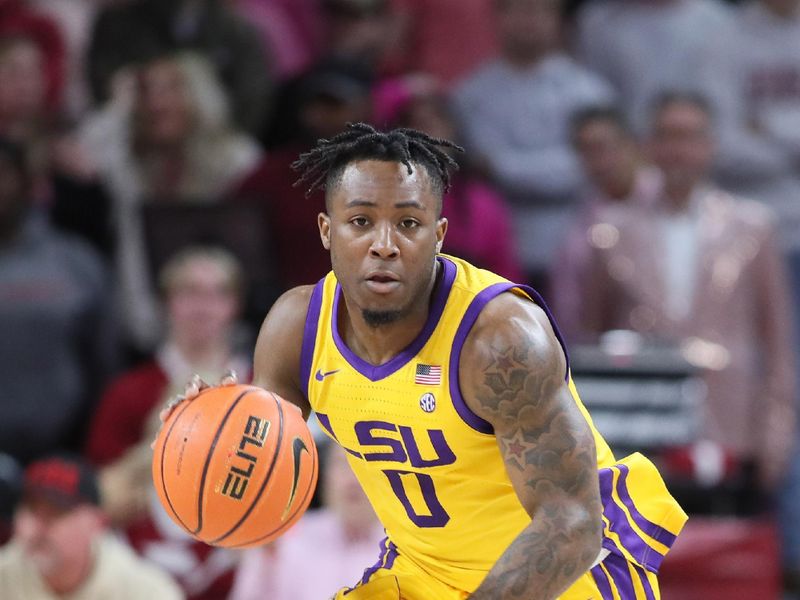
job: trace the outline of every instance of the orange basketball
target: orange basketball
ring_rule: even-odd
[[[318,459],[315,443],[299,411],[275,394],[253,386],[236,385],[211,388],[203,391],[194,400],[179,404],[163,425],[155,444],[152,466],[154,484],[162,504],[172,519],[194,537],[211,545],[241,548],[264,544],[285,533],[302,515],[308,507],[317,481]]]

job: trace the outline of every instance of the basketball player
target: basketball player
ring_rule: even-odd
[[[377,561],[352,589],[341,590],[334,598],[350,600],[374,599],[451,600],[660,598],[655,573],[686,519],[685,514],[670,496],[654,466],[638,453],[617,463],[605,441],[597,433],[571,382],[567,355],[552,317],[536,291],[441,253],[448,222],[441,215],[441,201],[454,163],[443,149],[454,145],[408,129],[381,133],[361,123],[328,140],[323,140],[295,163],[303,182],[326,189],[326,211],[317,217],[322,244],[331,253],[332,271],[316,285],[293,288],[279,299],[266,317],[255,349],[254,382],[296,404],[307,415],[314,410],[324,431],[347,451],[350,464],[387,531]],[[186,389],[190,398],[204,385],[197,380]]]

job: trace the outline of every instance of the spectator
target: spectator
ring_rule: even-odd
[[[0,134],[23,145],[32,168],[32,200],[35,204],[46,207],[56,228],[82,236],[103,252],[108,253],[111,247],[108,198],[94,180],[95,174],[86,157],[65,132],[60,132],[55,124],[57,116],[47,104],[46,59],[35,39],[21,35],[5,37],[0,33]]]
[[[292,529],[270,545],[246,551],[236,575],[236,580],[230,600],[260,600],[267,598],[301,600],[317,600],[329,596],[332,590],[355,584],[365,564],[372,564],[383,545],[377,543],[385,536],[369,503],[347,462],[346,455],[338,445],[329,442],[319,449],[323,459],[322,477],[323,507],[306,513]],[[314,577],[308,577],[308,553],[310,548],[326,548],[326,558],[314,560]]]
[[[574,62],[558,48],[560,29],[560,2],[556,0],[499,0],[496,5],[496,23],[501,49],[500,55],[465,80],[455,92],[455,102],[463,127],[465,145],[471,154],[478,155],[511,203],[523,266],[534,283],[539,285],[569,218],[571,207],[581,183],[580,167],[569,142],[569,121],[574,111],[584,107],[610,101],[613,96],[609,86]]]
[[[253,140],[231,127],[226,97],[207,62],[197,55],[182,54],[162,57],[143,66],[131,82],[133,97],[126,97],[125,90],[86,125],[83,134],[84,142],[112,199],[117,248],[116,254],[120,297],[129,341],[139,351],[151,351],[161,328],[147,261],[147,256],[140,211],[147,202],[178,202],[209,204],[217,201],[255,169],[261,159],[261,151]]]
[[[0,548],[10,540],[12,533],[14,512],[19,501],[22,481],[22,470],[18,462],[7,454],[0,453]]]
[[[159,504],[152,486],[150,445],[158,425],[157,413],[167,399],[182,390],[194,373],[208,381],[218,381],[226,370],[233,369],[245,378],[249,370],[249,358],[235,349],[235,325],[243,295],[241,267],[231,254],[221,249],[209,247],[186,248],[167,261],[159,276],[168,322],[166,339],[152,360],[114,380],[102,397],[89,432],[86,454],[93,463],[101,467],[100,480],[106,512],[140,554],[170,571],[192,600],[210,600],[226,596],[233,578],[234,555],[229,551],[195,541],[172,523]]]
[[[800,459],[798,455],[798,447],[800,443],[796,438],[794,451],[791,458],[786,483],[780,491],[778,507],[778,530],[781,540],[781,565],[785,595],[786,600],[793,600],[800,595],[800,532],[797,525],[798,521],[798,497],[800,497]]]
[[[63,112],[68,119],[75,120],[82,116],[89,108],[90,96],[85,61],[93,24],[101,5],[108,0],[27,0],[32,8],[52,21],[58,28],[64,39],[64,54],[63,58],[64,84],[62,103]]]
[[[46,170],[47,134],[52,116],[48,111],[46,99],[46,75],[44,65],[45,60],[42,51],[34,39],[21,35],[8,36],[0,35],[0,135],[24,145],[39,177]]]
[[[263,46],[270,49],[269,54],[274,57],[275,75],[282,80],[299,75],[309,69],[320,54],[323,42],[323,15],[319,0],[234,0],[238,13],[251,22],[261,33]]]
[[[114,367],[115,341],[110,315],[106,273],[98,256],[82,242],[54,231],[31,205],[31,175],[21,146],[0,139],[0,329],[3,333],[0,343],[0,376],[4,382],[0,414],[0,450],[23,462],[65,447],[76,448],[83,433],[83,426],[97,393]]]
[[[773,493],[786,467],[794,431],[795,411],[792,321],[786,277],[770,212],[759,204],[738,199],[708,183],[714,145],[709,110],[701,97],[675,94],[661,98],[653,116],[652,158],[664,175],[664,190],[655,207],[631,206],[625,211],[608,212],[592,242],[591,275],[581,294],[592,301],[584,304],[583,325],[594,334],[615,329],[632,329],[648,337],[680,343],[685,355],[702,369],[708,392],[700,430],[706,473],[713,473],[708,483],[730,482],[738,486],[733,496],[734,510],[743,514],[764,509],[756,492]],[[712,503],[712,495],[705,494],[682,500],[690,511]]]
[[[496,54],[497,44],[494,32],[486,24],[492,21],[494,0],[395,0],[397,11],[402,22],[404,66],[406,71],[417,71],[431,74],[448,87],[454,84]]]
[[[298,105],[306,102],[308,81],[317,77],[320,72],[344,69],[360,78],[372,79],[393,74],[400,67],[399,58],[389,51],[399,49],[400,25],[391,9],[390,0],[317,0],[323,25],[322,41],[311,66],[295,77],[285,82],[278,94],[273,118],[261,137],[262,144],[269,149],[280,148],[299,140],[304,144],[306,131],[299,131],[304,125],[298,121],[299,112]]]
[[[140,559],[106,530],[104,515],[100,509],[98,488],[92,470],[80,461],[68,457],[54,456],[32,463],[25,472],[22,501],[16,511],[14,522],[14,537],[11,543],[0,550],[0,584],[4,597],[31,600],[54,600],[67,597],[73,600],[140,600],[145,597],[167,600],[184,598],[179,589],[165,574]]]
[[[318,138],[332,137],[344,129],[347,123],[370,120],[372,82],[371,73],[352,61],[330,61],[318,65],[300,80],[298,97],[294,106],[296,127],[293,141],[273,150],[258,170],[245,180],[230,196],[237,201],[254,202],[266,208],[267,216],[265,227],[269,239],[273,241],[278,283],[281,290],[323,277],[330,269],[329,255],[322,247],[317,229],[309,226],[324,209],[324,197],[319,191],[306,198],[306,190],[294,185],[297,177],[291,166],[300,153],[309,150]]]
[[[232,116],[240,127],[251,133],[258,132],[268,113],[272,84],[271,68],[255,29],[222,0],[136,0],[129,2],[112,4],[101,11],[96,21],[88,53],[88,71],[94,99],[99,105],[111,98],[115,77],[126,67],[132,67],[168,53],[190,50],[199,53],[212,63],[231,100]]]
[[[577,21],[577,54],[583,62],[612,83],[619,95],[624,113],[630,120],[636,133],[645,133],[648,124],[649,110],[655,97],[665,90],[697,91],[702,73],[700,69],[716,39],[724,35],[731,24],[731,8],[718,0],[608,0],[601,2],[587,2],[579,13]]]
[[[391,52],[397,48],[400,34],[400,26],[390,0],[321,0],[326,24],[326,47],[320,59],[324,61],[330,59],[359,62],[372,71],[381,75],[392,74],[399,66],[396,62],[401,59]]]
[[[717,175],[724,184],[741,194],[749,194],[770,205],[777,214],[785,248],[792,252],[800,252],[800,103],[800,2],[796,0],[757,0],[737,8],[734,29],[726,36],[713,36],[715,53],[708,61],[703,88],[715,108],[716,122],[720,137]]]
[[[58,113],[61,107],[63,88],[65,81],[65,45],[62,33],[55,22],[46,16],[29,7],[27,0],[3,0],[0,4],[0,39],[24,38],[35,44],[43,69],[42,81],[37,83],[43,87],[43,98],[49,112]]]
[[[602,234],[603,229],[593,227],[605,221],[605,212],[624,211],[631,205],[652,206],[661,194],[661,173],[642,159],[640,149],[622,114],[615,108],[595,107],[580,111],[572,120],[572,138],[588,181],[588,185],[579,209],[559,248],[550,273],[551,306],[558,318],[560,331],[568,340],[579,337],[582,303],[592,301],[581,293],[591,255],[588,240]]]
[[[442,215],[448,219],[447,235],[444,248],[446,252],[466,259],[476,265],[493,271],[513,281],[521,281],[523,276],[512,232],[510,212],[503,198],[486,182],[472,172],[470,165],[461,164],[461,169],[452,175],[450,190],[443,195]],[[424,132],[433,137],[458,141],[455,123],[445,95],[436,81],[420,73],[386,81],[376,89],[376,121],[390,127],[410,127]],[[460,154],[452,153],[457,161],[461,158]]]

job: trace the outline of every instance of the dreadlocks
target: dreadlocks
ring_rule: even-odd
[[[346,130],[330,139],[320,139],[314,149],[300,155],[299,159],[292,164],[292,168],[301,173],[296,185],[308,183],[307,195],[318,189],[324,189],[336,183],[348,164],[357,160],[379,160],[400,162],[406,166],[409,175],[413,173],[412,162],[422,165],[426,169],[436,192],[440,194],[450,188],[450,171],[458,169],[458,164],[443,148],[450,148],[463,153],[463,148],[450,141],[431,137],[419,131],[408,128],[400,128],[384,133],[365,123],[349,123]]]

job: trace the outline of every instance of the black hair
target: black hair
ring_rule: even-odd
[[[329,139],[320,139],[312,150],[302,154],[291,166],[301,174],[295,185],[308,183],[307,196],[319,189],[329,189],[337,184],[347,165],[358,160],[374,160],[403,163],[409,174],[413,173],[412,162],[423,166],[428,174],[434,191],[440,196],[449,189],[451,172],[458,169],[458,164],[443,148],[450,148],[463,153],[463,148],[448,140],[434,138],[414,129],[400,128],[382,133],[367,123],[348,123],[346,130]]]
[[[597,122],[607,123],[612,125],[627,137],[634,135],[625,116],[619,108],[607,105],[596,105],[584,108],[575,112],[570,121],[570,130],[572,139],[574,142],[583,128],[590,124]]]

